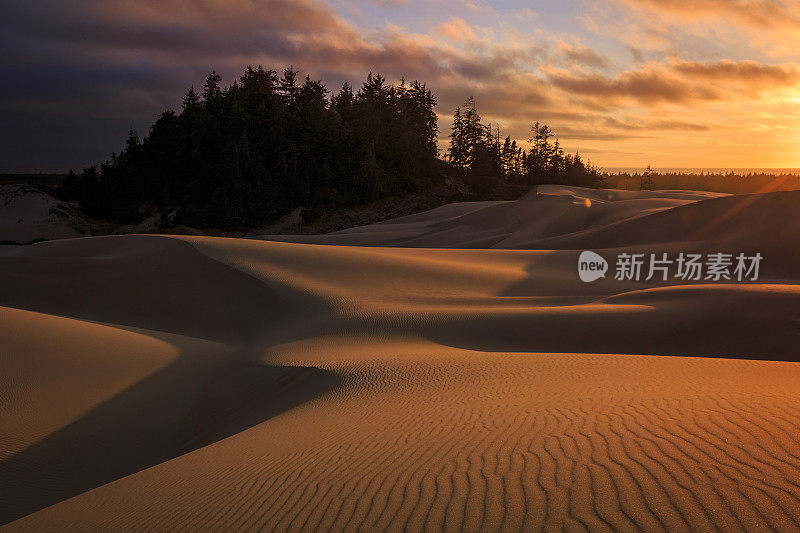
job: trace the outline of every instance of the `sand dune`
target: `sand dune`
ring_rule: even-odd
[[[24,184],[14,183],[0,184],[0,241],[11,241],[19,243],[27,243],[37,239],[58,239],[79,237],[90,232],[90,225],[74,205],[62,202],[50,194]]]
[[[639,191],[599,190],[553,185],[537,187],[518,201],[472,202],[448,205],[423,213],[403,217],[377,224],[344,230],[324,235],[297,236],[293,235],[279,235],[263,236],[267,240],[322,244],[417,247],[475,248],[507,248],[546,249],[534,245],[536,241],[554,237],[564,237],[588,230],[593,231],[612,225],[616,222],[632,222],[640,217],[703,200],[728,196],[724,194],[692,191]]]
[[[0,338],[4,347],[0,385],[0,521],[10,531],[154,529],[387,530],[797,530],[800,526],[800,353],[800,301],[794,192],[737,197],[688,192],[592,191],[552,186],[517,201],[458,204],[372,226],[288,242],[197,237],[123,236],[60,241],[0,249]],[[760,283],[649,283],[608,278],[584,285],[575,269],[580,250],[719,251],[760,251],[765,257]]]

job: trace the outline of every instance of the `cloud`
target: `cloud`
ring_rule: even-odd
[[[564,42],[560,41],[557,48],[558,53],[565,57],[569,63],[580,65],[584,65],[597,68],[604,69],[609,67],[610,61],[607,55],[601,55],[593,49],[582,45],[571,45]]]
[[[436,32],[448,39],[455,42],[464,42],[468,43],[477,41],[475,33],[472,29],[463,19],[456,17],[452,17],[449,21],[441,24],[435,28]]]
[[[559,138],[566,140],[586,140],[609,141],[615,141],[635,139],[639,139],[647,137],[641,134],[629,133],[611,132],[597,131],[591,128],[576,128],[568,126],[561,126],[556,132]]]
[[[689,83],[661,71],[649,68],[625,72],[615,77],[610,77],[599,74],[573,75],[565,74],[553,74],[548,80],[558,88],[576,95],[612,102],[623,100],[632,100],[644,104],[669,103],[686,103],[699,100],[716,100],[722,97],[719,92],[711,88]]]
[[[782,26],[800,27],[800,9],[794,1],[786,2],[779,0],[617,0],[632,7],[656,10],[686,18],[696,20],[698,16],[733,18],[744,24],[764,29]]]
[[[28,62],[53,63],[60,49],[64,61],[71,63],[106,63],[114,65],[150,63],[154,66],[198,65],[236,72],[248,63],[282,64],[295,63],[310,71],[362,76],[368,70],[380,70],[394,77],[411,73],[413,77],[430,78],[454,74],[477,80],[487,79],[515,68],[527,68],[535,65],[539,51],[529,46],[505,45],[488,38],[490,29],[480,35],[462,19],[454,18],[438,27],[438,34],[457,44],[470,43],[469,50],[438,41],[431,35],[411,34],[400,27],[390,25],[368,31],[359,29],[335,14],[327,4],[317,0],[177,0],[170,2],[150,0],[78,0],[68,5],[52,0],[44,0],[45,6],[18,4],[0,7],[0,28],[16,35],[12,48],[40,51],[31,55]],[[37,15],[42,8],[50,13],[46,19]]]
[[[440,113],[450,113],[469,96],[474,96],[480,113],[494,120],[523,119],[534,117],[539,117],[544,113],[555,113],[552,108],[553,99],[535,78],[519,75],[509,75],[495,82],[466,86],[459,80],[438,80],[436,93],[442,103]],[[566,113],[555,111],[563,115]],[[573,116],[580,116],[576,112]]]
[[[748,108],[769,89],[790,89],[799,82],[797,66],[787,60],[743,59],[726,54],[724,45],[709,51],[699,41],[684,41],[684,34],[648,15],[643,22],[622,17],[612,30],[599,18],[604,35],[594,39],[581,28],[547,33],[552,9],[543,1],[535,13],[525,10],[496,10],[484,1],[456,0],[458,16],[435,14],[413,29],[384,22],[404,0],[369,0],[362,9],[380,22],[367,24],[362,12],[353,23],[324,0],[99,0],[0,2],[0,48],[7,52],[0,58],[5,82],[0,88],[0,108],[4,113],[0,159],[40,158],[49,145],[59,144],[58,153],[111,153],[122,140],[130,124],[143,130],[162,109],[179,106],[181,94],[190,83],[198,84],[213,67],[231,82],[247,64],[276,68],[293,64],[334,89],[345,80],[357,86],[369,70],[396,81],[402,76],[427,82],[439,98],[443,133],[450,113],[467,96],[474,95],[485,120],[502,124],[503,133],[525,140],[530,122],[545,120],[565,138],[614,142],[647,140],[650,132],[696,132],[700,135],[724,126],[715,117],[701,116],[705,105],[726,106],[747,101]],[[761,20],[784,15],[791,22],[792,9],[779,1],[774,9],[759,2],[697,0],[703,16],[735,17],[753,27]],[[619,11],[634,4],[688,24],[689,0],[605,0]],[[52,131],[68,132],[67,123],[80,124],[82,135],[48,137],[47,128],[28,132],[21,141],[16,134],[34,117],[59,123]],[[736,15],[724,14],[722,4],[732,5]],[[704,49],[702,54],[687,53],[680,48]],[[402,14],[410,13],[417,5],[409,1]],[[85,126],[92,119],[98,128]]]
[[[482,0],[460,0],[460,4],[465,8],[477,12],[490,13],[495,11],[486,1]]]
[[[644,54],[641,49],[630,45],[630,50],[634,63],[645,63],[645,58]]]
[[[36,3],[0,3],[0,42],[8,53],[0,61],[6,72],[2,108],[20,118],[23,111],[33,114],[52,114],[53,120],[85,120],[88,115],[100,120],[122,119],[142,130],[161,110],[179,105],[181,94],[190,83],[198,84],[212,67],[223,74],[229,83],[249,63],[275,68],[292,64],[333,86],[346,80],[357,85],[368,71],[379,71],[393,81],[402,76],[424,80],[439,94],[442,108],[452,108],[471,92],[482,98],[486,109],[516,114],[549,105],[550,100],[528,73],[542,58],[541,50],[522,38],[506,43],[486,38],[461,19],[454,18],[440,27],[441,34],[414,34],[398,26],[364,29],[352,25],[321,0],[77,0],[68,4],[54,0],[42,0]],[[10,157],[33,157],[48,142],[44,131],[40,141],[25,152],[12,136],[13,127],[8,127],[0,140]],[[79,141],[100,146],[107,153],[119,147],[107,139],[124,138],[124,130]],[[466,36],[472,39],[468,46],[452,39]],[[524,84],[513,89],[508,83]]]
[[[312,35],[338,44],[360,40],[356,29],[334,14],[321,3],[310,0],[270,0],[259,2],[252,0],[204,0],[163,2],[152,0],[116,0],[105,2],[97,0],[78,0],[68,4],[53,0],[43,0],[35,4],[17,3],[0,7],[4,30],[38,42],[52,42],[99,51],[124,51],[128,53],[151,54],[148,58],[166,61],[178,59],[211,60],[263,53],[287,53],[296,47],[296,37]]]
[[[602,121],[603,125],[616,129],[648,131],[659,130],[684,131],[709,131],[712,127],[708,124],[701,124],[680,120],[671,119],[669,120],[638,120],[632,119],[626,120],[622,120],[612,117],[604,117]]]
[[[642,104],[674,103],[684,104],[725,99],[736,93],[757,94],[761,91],[796,85],[800,80],[800,69],[795,65],[779,65],[763,64],[748,60],[740,61],[722,60],[715,62],[694,62],[672,58],[666,62],[645,64],[640,69],[626,71],[614,77],[596,73],[590,74],[571,74],[560,72],[551,75],[548,81],[563,90],[576,95],[610,103],[632,100]]]
[[[755,59],[751,53],[756,51],[772,57],[796,57],[797,47],[800,43],[800,3],[795,0],[610,0],[607,4],[615,14],[603,16],[605,27],[612,25],[625,32],[619,37],[635,47],[650,50],[663,51],[670,54],[683,54],[697,58],[699,54],[709,57],[724,55]],[[612,9],[614,5],[621,7],[622,11]]]
[[[676,60],[673,67],[677,72],[695,79],[702,79],[720,82],[731,82],[737,84],[744,84],[750,87],[769,87],[793,85],[800,81],[800,72],[795,65],[778,65],[760,64],[752,60],[734,61],[724,59],[716,62],[706,62],[700,63],[681,60]]]

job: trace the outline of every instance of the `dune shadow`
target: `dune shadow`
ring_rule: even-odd
[[[454,314],[432,327],[423,327],[424,335],[431,341],[458,348],[490,352],[594,353],[711,357],[787,361],[800,361],[800,293],[792,289],[797,280],[778,279],[770,269],[766,270],[770,282],[715,283],[709,282],[652,282],[648,284],[615,280],[613,271],[605,278],[592,283],[582,283],[577,274],[578,250],[561,250],[532,260],[527,266],[528,275],[503,289],[497,295],[499,299],[518,298],[522,304],[514,306],[511,299],[507,308]],[[631,245],[630,251],[678,254],[682,244],[669,244],[651,248]],[[547,297],[546,305],[526,304],[525,297]],[[610,258],[617,251],[594,248]]]
[[[279,295],[266,283],[242,271],[202,254],[186,241],[161,236],[128,235],[48,242],[27,248],[16,255],[0,258],[0,305],[54,315],[179,334],[198,338],[237,343],[259,336],[265,331],[279,327],[298,310],[294,303]]]
[[[82,493],[239,433],[323,394],[337,386],[341,379],[334,374],[317,368],[268,366],[238,358],[204,358],[181,356],[171,364],[102,403],[77,420],[23,450],[0,462],[0,526]]]

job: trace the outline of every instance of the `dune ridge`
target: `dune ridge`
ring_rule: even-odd
[[[791,193],[741,197],[685,192],[590,191],[552,187],[529,199],[532,205],[501,203],[451,206],[367,228],[316,238],[337,245],[200,237],[122,236],[61,241],[0,250],[0,274],[10,282],[0,287],[0,338],[12,350],[2,361],[3,407],[16,415],[4,418],[0,448],[0,520],[9,531],[52,529],[263,529],[292,531],[459,530],[797,530],[800,526],[800,369],[796,345],[800,334],[800,291],[796,283],[796,232],[778,231],[773,215],[795,202]],[[760,283],[651,283],[605,279],[587,285],[577,279],[578,241],[604,254],[625,248],[656,252],[720,246],[767,250]],[[561,238],[564,247],[526,247],[519,243]],[[662,227],[662,234],[643,241],[637,227]],[[455,235],[462,242],[484,243],[484,249],[456,249]],[[708,228],[698,239],[689,234],[704,220]],[[388,245],[405,232],[403,248]]]

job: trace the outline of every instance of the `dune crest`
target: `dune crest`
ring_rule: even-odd
[[[447,205],[426,212],[399,218],[380,223],[315,236],[264,236],[263,239],[320,244],[415,247],[460,248],[508,248],[549,249],[533,245],[536,241],[600,228],[703,200],[729,196],[724,194],[693,191],[632,191],[591,189],[569,186],[542,185],[535,188],[517,201],[469,202]]]
[[[0,519],[8,530],[92,529],[449,530],[794,530],[800,528],[800,392],[800,296],[795,223],[776,218],[797,204],[794,193],[736,196],[680,191],[594,191],[550,185],[518,201],[454,205],[376,225],[320,236],[281,237],[285,242],[198,237],[124,236],[70,240],[0,250],[0,339],[12,352],[2,360],[3,409],[25,408],[2,417],[0,448]],[[666,283],[605,279],[581,283],[576,270],[580,250],[591,249],[609,257],[622,249],[659,253],[728,247],[765,254],[763,276],[758,283]]]

